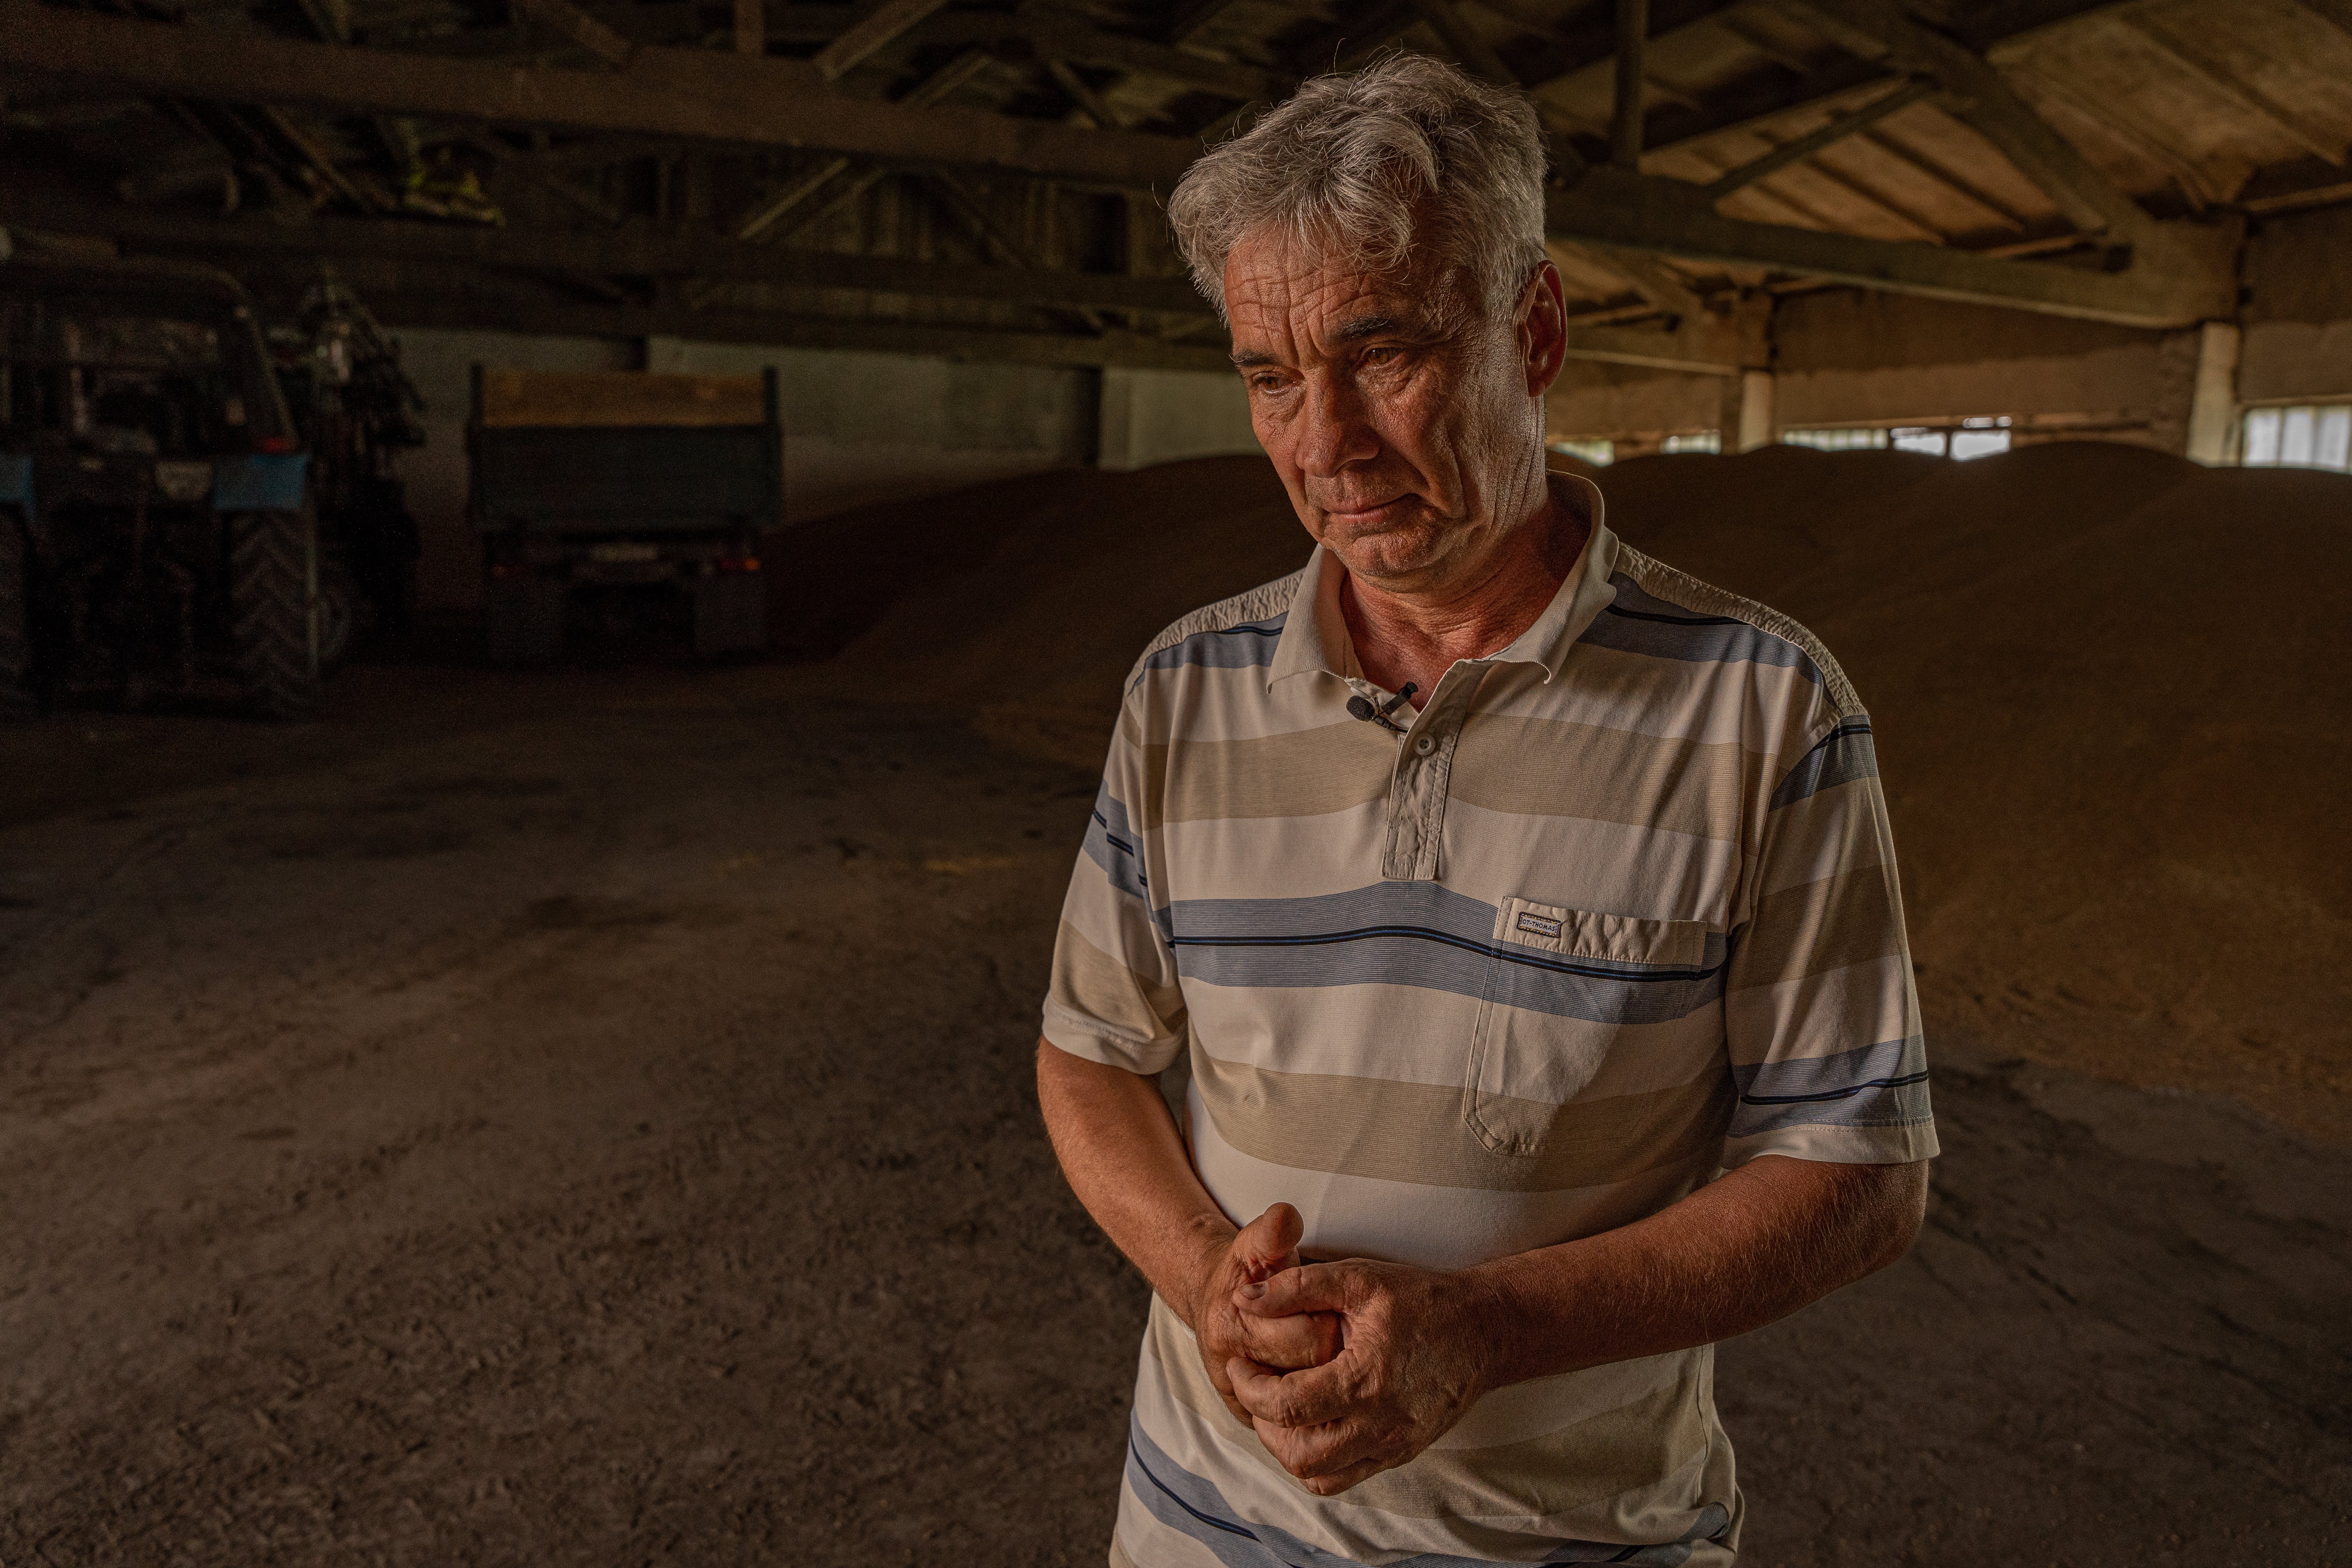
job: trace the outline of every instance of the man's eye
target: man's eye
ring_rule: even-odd
[[[1364,350],[1361,362],[1368,365],[1380,365],[1391,362],[1400,352],[1393,346],[1375,346]]]

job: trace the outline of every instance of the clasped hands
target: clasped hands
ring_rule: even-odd
[[[1252,1425],[1266,1450],[1311,1493],[1329,1497],[1413,1458],[1451,1427],[1492,1384],[1492,1303],[1475,1278],[1363,1259],[1307,1264],[1297,1252],[1304,1224],[1293,1206],[1278,1203],[1223,1244],[1206,1247],[1192,1279],[1192,1321],[1208,1375],[1234,1416]]]

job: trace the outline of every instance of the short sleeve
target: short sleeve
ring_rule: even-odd
[[[1044,1011],[1044,1036],[1050,1043],[1070,1054],[1140,1074],[1155,1074],[1173,1062],[1186,1041],[1185,1010],[1171,947],[1155,907],[1139,804],[1148,799],[1147,756],[1130,698],[1115,732],[1100,789],[1065,901]]]
[[[1745,925],[1735,932],[1726,980],[1725,1014],[1730,1067],[1738,1096],[1727,1137],[1727,1169],[1764,1154],[1854,1163],[1906,1163],[1937,1154],[1925,1052],[1893,845],[1868,718],[1856,711],[1843,716],[1784,775],[1767,803]]]

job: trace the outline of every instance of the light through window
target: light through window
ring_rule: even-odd
[[[2012,434],[2008,417],[1970,417],[1953,425],[1872,427],[1794,428],[1784,431],[1780,438],[1786,444],[1829,451],[1885,448],[1965,460],[2011,450]]]
[[[1547,443],[1549,450],[1572,458],[1595,467],[1608,466],[1614,460],[1614,441],[1604,437],[1582,438],[1566,437],[1553,437]]]
[[[1888,445],[1888,433],[1884,427],[1791,429],[1783,432],[1781,440],[1786,444],[1829,451],[1885,448]]]
[[[2352,470],[2352,403],[2256,408],[2245,414],[2242,427],[2242,463],[2255,467],[2309,467],[2342,472]]]

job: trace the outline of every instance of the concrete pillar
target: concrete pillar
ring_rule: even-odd
[[[2242,331],[2233,323],[2210,321],[2200,327],[2197,362],[2188,425],[2186,454],[2191,460],[2209,466],[2225,465],[2236,461],[2239,426],[2238,376]]]
[[[1097,468],[1110,471],[1129,471],[1137,466],[1135,371],[1112,365],[1101,371],[1098,411]]]
[[[1774,412],[1774,384],[1770,371],[1746,370],[1722,378],[1719,427],[1720,450],[1726,454],[1748,451],[1774,443],[1777,434]]]
[[[643,340],[640,369],[650,373],[677,374],[685,371],[688,355],[686,340],[673,335],[648,335]]]

